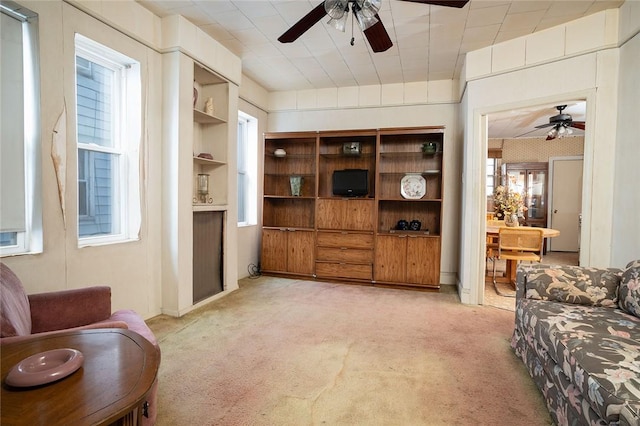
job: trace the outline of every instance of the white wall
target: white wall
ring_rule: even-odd
[[[257,155],[257,192],[256,196],[257,218],[257,224],[238,227],[238,244],[237,248],[238,256],[238,278],[244,278],[249,276],[249,265],[259,266],[260,258],[262,203],[263,168],[264,148],[263,135],[266,131],[267,121],[267,112],[253,104],[241,98],[238,106],[240,110],[254,117],[258,120],[258,135],[256,157]],[[243,76],[243,85],[245,80]]]
[[[257,225],[238,227],[237,262],[238,278],[244,278],[249,276],[249,265],[258,266],[260,261],[261,243],[262,199],[264,145],[263,136],[266,131],[268,119],[266,109],[268,102],[268,92],[248,77],[243,76],[240,91],[239,110],[255,117],[258,121],[257,138],[257,191],[256,197],[257,217]]]
[[[163,135],[163,70],[161,52],[182,52],[231,80],[230,108],[236,112],[241,69],[240,59],[184,18],[177,16],[161,19],[134,1],[58,0],[54,1],[18,1],[39,15],[41,89],[42,199],[44,240],[43,254],[1,258],[22,280],[28,293],[33,293],[108,284],[112,289],[112,309],[134,309],[146,319],[159,314],[163,304],[162,281],[163,215],[162,154],[161,143]],[[142,224],[139,241],[78,249],[76,228],[77,194],[75,123],[75,66],[73,37],[76,31],[141,62],[142,87],[142,179],[140,184]],[[66,228],[63,221],[51,156],[51,143],[53,128],[65,105],[67,109],[67,125]],[[237,234],[235,225],[227,228],[225,278],[234,282],[226,288],[237,288]],[[233,180],[229,187],[229,216],[237,217],[235,185]],[[230,176],[235,176],[235,144],[229,151]],[[235,136],[236,119],[232,117],[229,122]]]
[[[160,291],[160,152],[161,130],[159,121],[152,118],[161,115],[161,75],[151,71],[161,68],[159,54],[66,3],[57,2],[24,2],[24,6],[39,14],[41,89],[41,122],[44,250],[42,254],[11,257],[2,259],[21,279],[28,293],[85,287],[92,285],[107,285],[112,287],[112,305],[114,309],[126,308],[135,310],[147,318],[159,313],[161,296]],[[145,179],[141,182],[142,210],[142,223],[139,241],[106,246],[77,248],[77,192],[75,122],[75,65],[73,36],[75,31],[120,51],[140,62],[143,79],[143,103],[149,106],[143,115],[144,132],[141,149],[144,157],[143,170]],[[65,105],[67,109],[67,125],[66,228],[64,224],[51,157],[51,144],[54,126]],[[141,25],[147,21],[153,28],[155,21],[147,11],[139,10],[138,21]]]
[[[587,99],[587,110],[585,140],[582,243],[580,261],[584,266],[610,266],[613,262],[612,254],[621,243],[613,232],[614,213],[624,218],[637,213],[614,208],[614,194],[619,183],[616,160],[619,139],[614,125],[619,111],[630,106],[637,114],[637,108],[618,101],[618,76],[620,72],[620,53],[617,47],[618,33],[618,10],[609,10],[536,34],[470,53],[467,58],[466,75],[468,81],[465,94],[464,141],[465,157],[462,196],[462,215],[460,249],[461,255],[459,290],[464,303],[477,303],[481,298],[484,270],[484,166],[486,159],[487,145],[482,124],[487,113],[534,105],[546,104],[571,99]],[[543,42],[550,34],[559,48],[558,52],[549,51],[548,44]],[[524,55],[511,55],[510,48],[518,45]],[[627,196],[636,202],[639,193],[637,189]],[[623,73],[638,73],[632,69]]]
[[[640,35],[636,34],[632,39],[624,44],[620,50],[620,71],[617,128],[617,137],[615,159],[615,177],[613,199],[613,220],[611,264],[618,267],[623,267],[631,260],[640,259],[640,219],[640,188],[638,184],[640,180],[640,119],[640,78]],[[636,25],[640,25],[640,2],[636,6]]]

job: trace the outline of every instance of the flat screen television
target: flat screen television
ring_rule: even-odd
[[[369,191],[369,183],[368,170],[364,169],[347,169],[343,170],[334,170],[332,178],[332,189],[333,195],[340,196],[352,197],[367,196]]]

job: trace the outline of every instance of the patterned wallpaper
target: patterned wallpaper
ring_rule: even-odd
[[[537,138],[501,139],[488,139],[488,146],[490,149],[497,148],[502,148],[502,163],[527,162],[547,162],[550,157],[583,155],[584,143],[584,136],[565,137],[565,138],[546,141],[545,136]]]

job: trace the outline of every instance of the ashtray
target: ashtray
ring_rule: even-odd
[[[5,380],[6,384],[17,387],[28,387],[41,385],[53,382],[69,376],[82,366],[84,358],[83,354],[78,350],[69,348],[62,348],[39,353],[33,355],[23,360],[14,366],[9,372]]]

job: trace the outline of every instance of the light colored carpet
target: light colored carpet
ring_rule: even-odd
[[[551,424],[544,401],[522,363],[512,352],[508,342],[513,329],[513,312],[487,307],[461,305],[454,288],[447,287],[439,292],[422,292],[263,277],[255,280],[241,280],[239,290],[181,318],[160,316],[148,321],[162,348],[162,363],[160,368],[158,425],[547,425]]]

